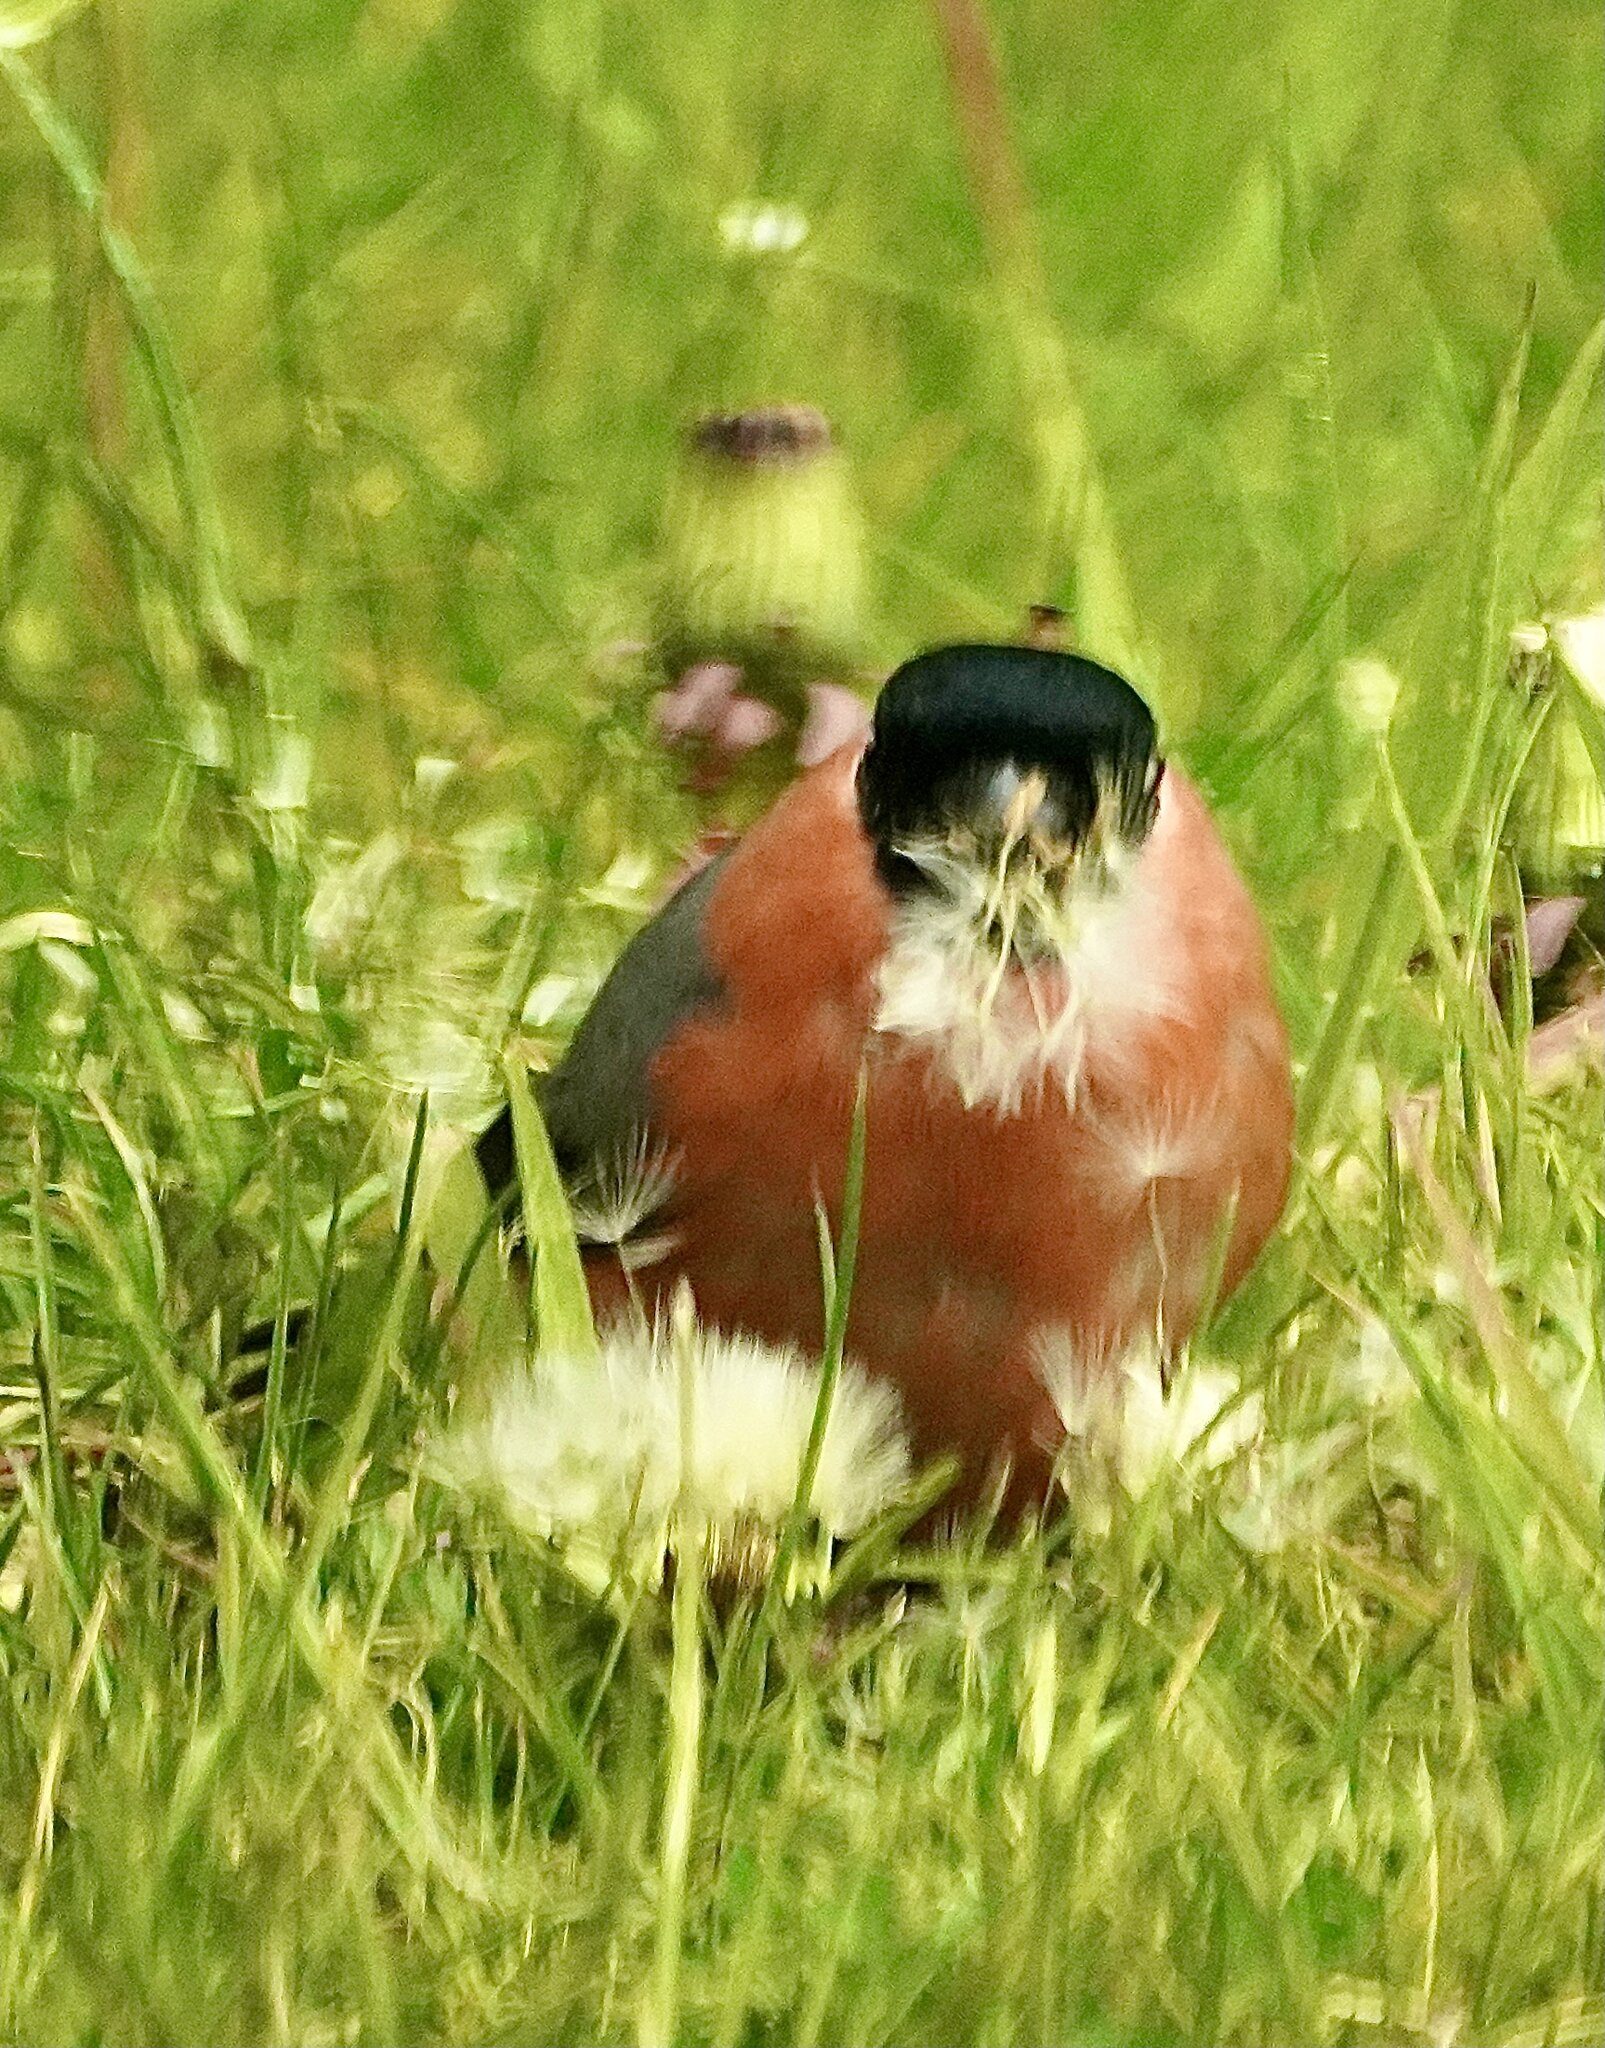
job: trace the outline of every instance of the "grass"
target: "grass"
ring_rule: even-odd
[[[963,5],[664,8],[110,1],[0,11],[0,1867],[0,2033],[25,2042],[1391,2043],[1582,2044],[1603,2032],[1600,1074],[1529,1081],[1526,979],[1498,944],[1554,809],[1517,790],[1563,710],[1601,759],[1599,719],[1550,648],[1512,657],[1511,628],[1598,603],[1598,23],[1586,8],[1276,3],[1239,22],[1200,6],[995,4],[992,63]],[[648,730],[653,539],[676,436],[692,412],[778,394],[824,405],[848,447],[873,549],[867,666],[953,633],[1012,632],[1030,600],[1055,599],[1141,679],[1218,810],[1267,913],[1300,1067],[1300,1173],[1281,1238],[1195,1350],[1263,1405],[1258,1435],[1217,1463],[1207,1445],[1046,1537],[861,1553],[814,1595],[712,1609],[685,1568],[670,1599],[605,1600],[433,1484],[425,1447],[457,1382],[518,1341],[497,1290],[470,1279],[453,1329],[419,1273],[461,1268],[474,1231],[443,1155],[489,1097],[501,1051],[550,1052],[673,862],[694,821]],[[253,1400],[228,1398],[241,1331],[277,1322]]]

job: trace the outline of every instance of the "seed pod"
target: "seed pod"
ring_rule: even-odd
[[[693,426],[665,508],[657,630],[664,665],[673,675],[698,662],[723,661],[742,668],[744,690],[773,704],[792,723],[803,716],[802,690],[811,680],[852,671],[862,660],[864,579],[862,530],[843,459],[824,415],[809,405],[789,404],[703,418]]]

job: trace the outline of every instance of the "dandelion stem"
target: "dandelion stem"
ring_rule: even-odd
[[[672,1601],[672,1648],[669,1693],[669,1741],[660,1848],[658,1904],[653,1974],[638,2036],[643,2048],[668,2048],[677,2035],[687,1867],[696,1802],[703,1709],[703,1655],[700,1610],[707,1533],[699,1514],[682,1512],[675,1548],[675,1580]]]

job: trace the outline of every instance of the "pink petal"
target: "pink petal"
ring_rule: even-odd
[[[653,704],[653,715],[660,733],[669,740],[710,733],[717,728],[723,707],[741,681],[741,670],[733,664],[707,661],[690,667],[669,690],[660,694]]]
[[[1586,906],[1586,899],[1580,896],[1535,899],[1526,906],[1525,922],[1531,973],[1536,977],[1548,971],[1556,963],[1576,923]]]
[[[713,736],[716,744],[727,754],[734,755],[749,751],[767,742],[782,730],[783,722],[779,714],[767,704],[754,697],[736,694],[727,700]]]
[[[801,767],[811,767],[861,736],[869,722],[868,708],[855,693],[839,685],[818,683],[810,686],[807,693],[809,705],[808,714],[797,744],[796,759]]]

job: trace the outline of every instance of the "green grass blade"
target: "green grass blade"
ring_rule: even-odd
[[[174,487],[185,522],[200,617],[220,652],[240,666],[251,660],[250,634],[233,592],[229,555],[202,442],[155,295],[131,245],[107,216],[104,193],[85,145],[27,65],[12,50],[0,45],[0,70],[33,123],[79,207],[91,222],[107,267],[121,293],[167,449]]]
[[[564,1189],[548,1137],[522,1064],[510,1056],[501,1063],[512,1119],[523,1224],[532,1267],[531,1296],[533,1327],[540,1347],[584,1359],[599,1358],[599,1347],[583,1266]]]

